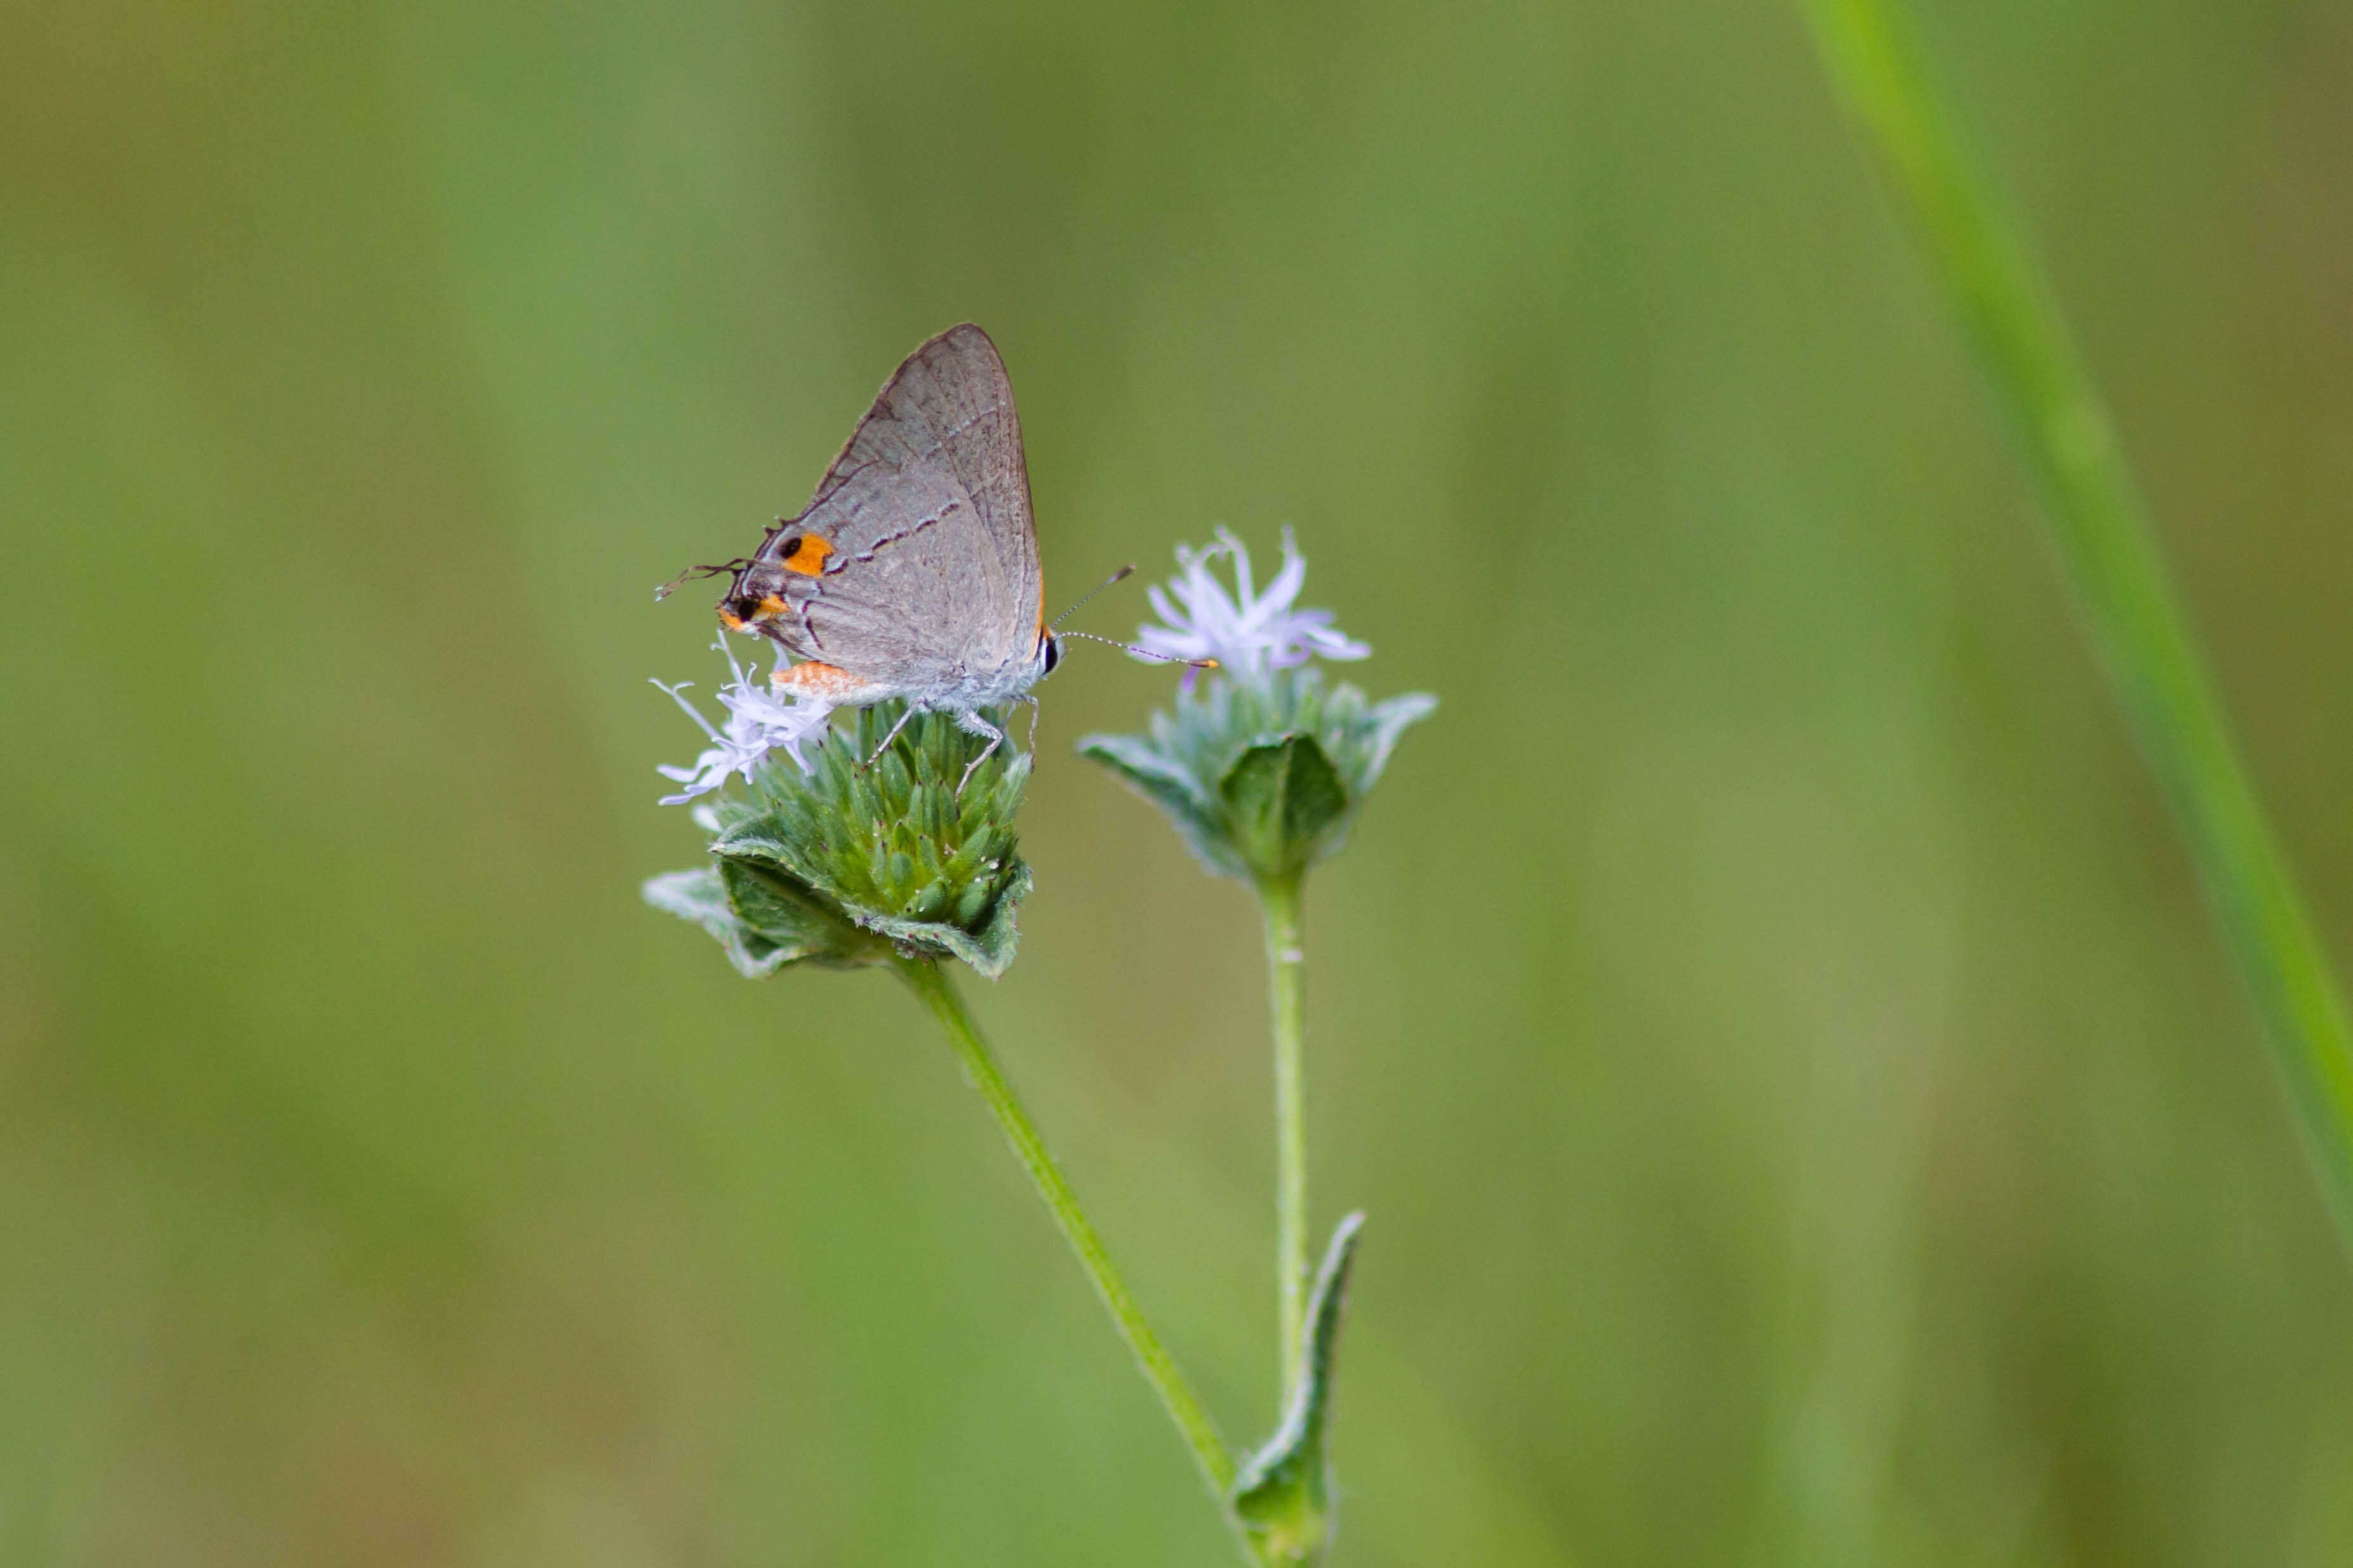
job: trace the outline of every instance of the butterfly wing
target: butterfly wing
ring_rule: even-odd
[[[782,596],[792,611],[761,626],[798,657],[831,664],[864,679],[915,695],[966,673],[991,673],[1034,654],[1042,588],[1021,437],[1009,382],[991,340],[968,322],[935,337],[910,355],[881,390],[801,516],[771,534],[747,575],[747,585]],[[805,536],[824,541],[821,552]]]

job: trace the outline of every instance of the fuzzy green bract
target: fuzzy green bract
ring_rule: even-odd
[[[1334,1364],[1347,1276],[1365,1217],[1360,1212],[1345,1217],[1330,1243],[1308,1306],[1304,1367],[1277,1433],[1243,1466],[1231,1494],[1235,1512],[1263,1562],[1286,1567],[1321,1562],[1332,1533],[1332,1489],[1324,1441],[1330,1411]]]
[[[1201,694],[1179,692],[1174,713],[1155,710],[1147,735],[1100,734],[1084,737],[1079,747],[1164,810],[1198,858],[1217,873],[1250,879],[1293,875],[1336,850],[1403,731],[1435,710],[1435,697],[1413,692],[1374,703],[1351,684],[1326,687],[1317,668],[1303,666],[1243,680],[1213,676]]]
[[[742,973],[757,978],[796,963],[849,968],[885,962],[895,952],[960,958],[989,979],[1001,975],[1016,955],[1018,907],[1031,885],[1013,826],[1031,763],[1007,743],[973,771],[959,796],[957,783],[988,742],[961,731],[947,714],[917,713],[870,768],[861,765],[904,710],[895,702],[858,711],[854,724],[815,749],[808,775],[774,756],[757,770],[748,797],[720,796],[701,812],[715,866],[654,878],[644,888],[646,901],[705,927]]]

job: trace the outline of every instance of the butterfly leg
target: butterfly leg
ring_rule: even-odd
[[[959,781],[956,793],[959,797],[973,773],[1004,743],[1007,738],[1003,731],[973,710],[958,713],[956,721],[959,729],[967,733],[989,740],[989,745],[968,764]]]
[[[1036,731],[1040,710],[1039,700],[1033,694],[1029,694],[1020,699],[1031,708],[1031,715],[1029,729],[1027,749],[1034,759],[1036,746]]]
[[[911,702],[871,754],[860,764],[860,772],[871,770],[919,710]]]

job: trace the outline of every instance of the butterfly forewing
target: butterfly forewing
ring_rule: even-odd
[[[998,669],[1034,652],[1039,594],[1037,551],[1017,415],[1003,365],[987,334],[967,323],[930,341],[900,366],[831,468],[807,510],[767,541],[763,558],[779,556],[800,533],[815,533],[830,546],[818,573],[775,569],[770,574],[797,612],[772,627],[792,651],[911,691],[955,674]]]

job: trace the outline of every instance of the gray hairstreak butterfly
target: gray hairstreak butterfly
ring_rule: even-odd
[[[1030,698],[1030,689],[1060,662],[1061,640],[1043,620],[1041,569],[1018,420],[1008,375],[994,343],[980,327],[965,322],[921,345],[891,376],[801,513],[770,526],[754,556],[700,572],[733,574],[717,613],[726,628],[772,638],[797,662],[771,675],[775,688],[830,707],[860,707],[903,697],[909,710],[946,712],[995,750],[1006,736],[980,710]]]

